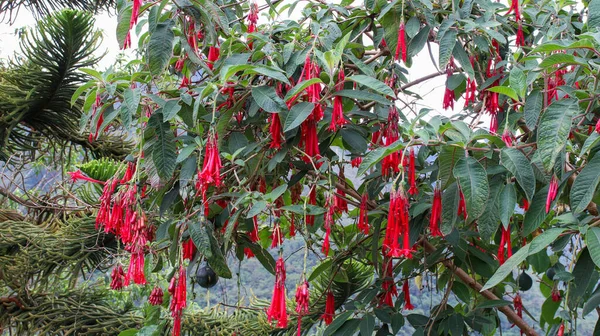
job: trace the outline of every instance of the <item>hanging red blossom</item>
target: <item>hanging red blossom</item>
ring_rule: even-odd
[[[338,187],[335,194],[334,201],[334,207],[336,214],[340,214],[344,212],[348,213],[348,204],[345,198],[346,194],[343,188],[339,187]],[[341,184],[345,184],[345,179],[343,167],[341,167],[339,172],[339,176],[338,178]]]
[[[466,107],[471,103],[475,103],[476,99],[476,95],[477,85],[476,80],[469,77],[467,79],[465,97],[465,107]],[[470,56],[469,59],[470,63],[473,68],[475,67],[474,62],[475,64],[475,56]]]
[[[79,169],[73,172],[68,172],[69,176],[70,175],[72,182],[77,182],[75,181],[81,180],[90,182],[94,183],[103,184],[105,183],[102,181],[96,180],[84,175]]]
[[[508,147],[512,147],[513,143],[513,137],[511,132],[507,129],[505,129],[501,137],[503,141],[506,145]]]
[[[326,325],[330,325],[332,322],[335,315],[335,298],[332,291],[328,290],[326,295],[326,299],[325,312],[321,315],[321,319],[325,322]]]
[[[359,231],[366,235],[368,235],[370,230],[370,227],[368,221],[368,208],[367,210],[368,196],[366,192],[361,196],[361,199],[359,213],[359,217],[357,227]]]
[[[210,46],[209,48],[208,57],[208,61],[207,65],[210,70],[213,70],[214,66],[214,63],[219,59],[220,55],[220,51],[219,47]]]
[[[548,213],[551,207],[552,203],[555,199],[557,195],[558,189],[558,181],[555,175],[553,175],[550,182],[547,196],[546,205],[546,213]]]
[[[278,149],[280,148],[283,141],[282,132],[282,130],[280,118],[278,113],[272,113],[269,119],[270,119],[271,124],[270,125],[269,130],[271,137],[271,141],[270,148]]]
[[[310,190],[309,193],[309,199],[308,204],[312,205],[316,205],[317,204],[316,199],[316,186],[313,185]],[[306,224],[312,226],[314,225],[315,217],[314,215],[305,215],[305,220]]]
[[[525,45],[525,40],[523,30],[522,23],[523,22],[519,21],[518,26],[518,28],[516,36],[516,41],[515,39],[516,46],[521,47]],[[516,1],[518,0],[514,0]]]
[[[530,207],[529,201],[525,198],[524,200],[523,198],[523,203],[522,208],[525,210],[523,211],[528,211],[529,209],[529,205]]]
[[[430,223],[429,227],[430,229],[430,233],[432,237],[443,236],[439,228],[439,224],[441,223],[442,203],[442,193],[439,187],[436,182],[436,185],[434,189],[434,193],[430,218]]]
[[[258,225],[258,221],[257,216],[253,216],[252,221],[253,219],[253,227],[252,231],[250,231],[248,235],[251,242],[258,242],[259,240],[258,232],[259,230]]]
[[[553,100],[559,100],[558,92],[559,94],[558,88],[566,84],[566,82],[563,77],[567,73],[567,69],[557,69],[554,73],[548,80],[547,99],[547,105],[551,104]]]
[[[316,121],[307,119],[306,121],[301,124],[301,138],[300,143],[304,146],[304,150],[305,154],[302,158],[306,163],[310,163],[319,159],[320,159],[320,154],[318,138],[317,131],[317,125]],[[319,164],[316,165],[319,167]]]
[[[140,251],[136,251],[131,253],[130,263],[128,269],[127,273],[125,276],[124,283],[127,287],[132,279],[135,284],[142,285],[146,283],[144,272],[144,265],[145,259],[144,254]]]
[[[291,214],[290,217],[290,231],[289,233],[290,237],[295,237],[296,235],[295,217],[294,214]]]
[[[355,158],[351,160],[351,166],[355,168],[358,168],[362,162],[362,157],[355,157]]]
[[[460,217],[462,214],[463,218],[467,218],[467,215],[466,204],[463,192],[459,188],[459,204],[457,213]]]
[[[454,108],[454,104],[455,96],[454,90],[449,89],[446,85],[445,92],[443,99],[443,103],[442,107],[446,110],[449,108],[452,109]]]
[[[273,231],[271,235],[272,242],[271,244],[271,248],[275,248],[279,246],[283,243],[283,237],[280,225],[278,220],[275,224]]]
[[[409,194],[414,196],[418,194],[418,189],[416,185],[416,181],[415,162],[415,154],[413,149],[411,146],[409,153],[409,170],[408,175],[410,188],[408,189]]]
[[[382,290],[383,294],[380,298],[380,304],[386,305],[390,307],[394,307],[393,298],[398,296],[393,270],[393,259],[384,257],[384,259],[382,267],[383,271],[382,278]]]
[[[198,180],[196,186],[197,189],[201,191],[205,208],[205,216],[208,217],[209,210],[209,205],[207,201],[206,194],[209,186],[213,186],[218,187],[222,185],[221,171],[222,165],[218,145],[217,137],[216,133],[212,132],[210,133],[205,148],[205,155],[202,170],[198,172]]]
[[[247,32],[252,33],[256,31],[256,27],[258,20],[258,6],[255,2],[251,2],[250,5],[250,12],[247,17],[249,23],[248,24],[248,28]],[[251,50],[253,47],[253,43],[252,39],[249,38],[248,45]]]
[[[595,127],[595,131],[600,134],[600,119],[598,119],[598,121],[596,123]]]
[[[559,290],[555,286],[552,290],[551,295],[552,301],[556,302],[560,302],[561,300],[561,295]]]
[[[501,239],[497,255],[500,266],[508,259],[512,256],[512,250],[511,235],[510,228],[505,228],[503,224],[501,227]],[[506,252],[506,258],[505,255],[505,250]]]
[[[181,321],[183,310],[187,305],[187,285],[186,272],[184,267],[180,265],[179,273],[177,278],[173,277],[171,283],[169,287],[169,291],[172,295],[172,297],[170,305],[171,315],[174,319],[173,326],[173,336],[179,336],[181,332]]]
[[[411,304],[410,293],[409,285],[408,280],[405,280],[403,286],[404,299],[405,303],[404,308],[406,310],[413,310],[414,308],[415,307]]]
[[[164,295],[163,291],[159,286],[155,286],[151,292],[150,297],[149,295],[148,301],[152,306],[160,305],[163,303],[163,299]]]
[[[404,21],[402,21],[399,26],[398,31],[398,37],[396,50],[394,58],[398,62],[399,58],[401,52],[403,62],[406,62],[407,56],[406,36],[405,25]]]
[[[407,197],[402,190],[392,190],[390,194],[390,206],[388,216],[388,222],[386,230],[386,234],[383,243],[384,255],[390,257],[399,257],[412,258],[412,250],[409,241],[409,215],[408,210],[409,206]],[[401,234],[403,239],[402,247],[400,247],[399,239]]]
[[[267,312],[268,321],[277,320],[277,327],[282,328],[287,327],[288,321],[288,316],[286,308],[286,290],[285,286],[286,274],[284,261],[281,256],[277,259],[275,271],[276,271],[274,288],[270,307]]]
[[[333,132],[337,131],[340,127],[348,123],[344,117],[343,111],[343,107],[342,96],[334,96],[333,108],[331,121],[330,125],[328,129]],[[338,76],[338,83],[336,86],[339,90],[343,89],[343,85],[344,77],[343,70],[341,69]]]
[[[124,286],[124,281],[125,275],[122,267],[119,263],[118,265],[114,267],[111,273],[111,279],[110,288],[114,290],[119,290],[123,288]]]
[[[519,294],[517,293],[513,299],[513,304],[518,316],[522,318],[523,306],[522,300]]]
[[[506,14],[511,14],[509,13],[514,12],[515,14],[515,20],[520,22],[521,18],[519,4],[518,0],[512,0],[509,9]]]
[[[399,115],[396,107],[392,105],[389,109],[388,117],[388,121],[382,135],[385,137],[385,146],[388,146],[399,140],[398,125],[399,119]],[[400,153],[396,151],[385,157],[382,162],[382,174],[385,178],[389,175],[390,171],[396,174],[400,172]]]
[[[196,247],[192,239],[187,239],[186,241],[182,243],[182,255],[184,260],[192,260],[196,251]]]
[[[335,203],[334,196],[330,196],[327,201],[326,208],[326,212],[324,216],[324,224],[323,226],[326,232],[323,240],[322,251],[326,257],[328,256],[330,247],[330,237],[331,229],[334,224]]]
[[[301,285],[297,287],[297,290],[295,296],[296,306],[295,310],[299,317],[298,316],[297,336],[301,336],[301,324],[302,316],[309,313],[309,285],[307,281],[304,281]]]
[[[244,253],[247,259],[249,259],[255,257],[255,255],[250,248],[246,247],[245,249],[244,247]]]
[[[557,336],[564,336],[565,328],[565,324],[563,323],[562,322],[557,333]]]

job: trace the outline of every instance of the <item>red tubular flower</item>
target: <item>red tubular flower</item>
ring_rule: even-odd
[[[503,141],[506,145],[507,147],[511,147],[513,143],[513,137],[511,132],[507,129],[505,129],[501,137]]]
[[[209,49],[208,57],[208,61],[207,65],[210,70],[213,70],[214,66],[214,64],[219,58],[220,54],[220,50],[218,47],[210,46]]]
[[[406,63],[407,56],[406,35],[404,22],[402,21],[398,29],[398,37],[396,50],[394,58],[397,62],[398,61],[400,54],[401,51],[402,55],[402,61]]]
[[[415,154],[413,149],[411,146],[410,150],[409,159],[409,171],[408,175],[410,187],[408,191],[410,195],[414,196],[418,194],[418,189],[416,185],[416,181],[415,162]]]
[[[499,263],[501,265],[508,259],[512,256],[512,252],[511,235],[510,228],[505,228],[502,224],[501,229],[501,239],[497,254]],[[505,255],[505,250],[506,252],[506,258]],[[505,247],[506,244],[506,249]]]
[[[407,310],[412,310],[415,308],[414,307],[411,303],[410,297],[410,293],[408,280],[405,280],[403,286],[404,298],[405,302],[404,309]]]
[[[282,328],[287,327],[288,321],[288,317],[286,307],[286,291],[285,286],[286,274],[284,262],[283,258],[280,256],[276,263],[276,269],[275,281],[271,303],[271,304],[267,312],[268,321],[277,320],[277,327]]]
[[[251,242],[258,242],[259,240],[258,232],[259,230],[258,225],[258,221],[257,216],[254,216],[253,219],[253,230],[249,232],[249,238]]]
[[[455,94],[453,90],[451,90],[447,87],[446,87],[444,96],[443,100],[443,104],[442,106],[446,111],[448,108],[453,109],[454,107]]]
[[[388,117],[388,121],[382,135],[385,137],[385,146],[388,146],[399,140],[398,125],[399,119],[399,115],[396,107],[392,105],[389,110]],[[384,158],[382,162],[382,176],[387,177],[391,171],[395,174],[400,172],[400,152],[394,152]]]
[[[283,243],[283,236],[281,230],[281,228],[279,222],[277,222],[274,227],[271,237],[272,241],[271,245],[271,249],[279,246]]]
[[[255,256],[251,249],[247,247],[245,248],[244,249],[244,253],[247,259],[249,259],[255,257]]]
[[[317,204],[316,199],[316,186],[312,186],[309,192],[309,199],[308,204],[312,205],[316,205]],[[315,216],[313,215],[305,215],[305,221],[307,225],[313,226],[314,224]]]
[[[563,324],[562,322],[557,333],[557,336],[564,336],[565,328],[564,322]]]
[[[461,215],[464,217],[462,218],[467,218],[467,215],[466,204],[463,192],[459,188],[459,197],[460,197],[459,201],[459,205],[457,214],[460,216]]]
[[[202,33],[200,31],[199,34],[196,34],[194,19],[192,19],[186,16],[187,17],[185,17],[188,22],[187,29],[187,39],[188,43],[193,51],[197,53],[198,49],[198,44],[197,42],[199,37],[198,35]]]
[[[555,175],[553,175],[551,179],[547,196],[546,205],[546,213],[548,213],[551,207],[552,202],[554,201],[557,195],[558,189],[558,181]]]
[[[187,304],[187,291],[186,284],[187,286],[186,272],[184,267],[180,266],[178,277],[179,278],[173,277],[168,290],[172,295],[170,306],[171,314],[174,319],[173,326],[173,336],[179,336],[181,331],[181,319],[183,311]]]
[[[525,45],[525,40],[521,21],[519,21],[518,26],[517,34],[516,35],[516,39],[515,44],[516,42],[516,46],[521,47]],[[516,1],[518,0],[514,0]]]
[[[302,158],[306,163],[311,163],[311,161],[317,161],[320,157],[319,142],[317,132],[317,123],[309,118],[301,124],[301,138],[300,143],[304,146],[304,150],[305,154]]]
[[[247,17],[249,23],[248,24],[248,28],[247,33],[252,33],[256,31],[256,27],[258,20],[258,7],[256,3],[252,2],[250,5],[250,12]],[[253,47],[253,42],[249,37],[248,45],[251,50]]]
[[[222,185],[222,180],[220,171],[222,167],[216,133],[210,134],[206,144],[203,166],[202,170],[198,172],[198,179],[196,187],[202,192],[203,202],[205,206],[205,216],[208,217],[208,208],[209,206],[207,201],[206,194],[208,187],[212,185],[218,187]]]
[[[290,237],[295,237],[296,235],[295,218],[294,214],[291,214],[290,217]]]
[[[133,177],[136,171],[136,164],[132,162],[128,162],[127,167],[123,178],[119,181],[121,185],[122,184],[128,183]]]
[[[514,298],[513,300],[513,304],[518,316],[522,318],[523,306],[522,300],[519,294],[517,293]]]
[[[511,7],[510,5],[509,9],[506,14],[509,14],[514,11],[515,15],[515,20],[520,22],[521,18],[518,0],[512,0],[511,3]]]
[[[150,297],[149,295],[148,301],[152,306],[161,305],[163,302],[163,295],[164,297],[163,291],[160,287],[156,286],[155,286],[151,292]]]
[[[127,274],[125,275],[124,282],[125,286],[128,286],[131,280],[136,284],[142,285],[146,283],[144,272],[144,264],[145,260],[144,255],[141,251],[136,251],[131,253],[130,264],[128,268]]]
[[[384,257],[383,265],[382,267],[383,271],[382,278],[383,279],[382,284],[382,295],[379,300],[381,305],[386,305],[390,307],[394,307],[393,298],[398,296],[398,294],[394,277],[392,259],[390,258]]]
[[[362,162],[362,157],[357,157],[351,160],[351,166],[355,168],[358,168]],[[600,134],[600,131],[599,132]]]
[[[361,199],[359,213],[359,217],[357,226],[358,230],[362,232],[363,234],[367,235],[369,234],[370,228],[368,221],[368,210],[367,208],[368,196],[366,192],[362,195]]]
[[[409,241],[409,215],[408,210],[409,206],[407,197],[402,190],[394,191],[393,189],[390,195],[390,207],[388,215],[388,222],[386,230],[386,234],[383,243],[384,255],[390,257],[399,257],[412,258],[412,250]],[[402,248],[400,247],[399,240],[401,234],[403,238]]]
[[[77,182],[75,181],[81,180],[90,182],[94,183],[103,184],[105,183],[102,181],[96,180],[84,175],[83,174],[79,169],[74,172],[68,172],[69,176],[70,175],[72,182]]]
[[[467,78],[465,97],[465,107],[466,107],[471,103],[475,103],[476,99],[476,93],[477,85],[475,79]],[[470,56],[469,59],[470,62],[472,67],[474,68],[475,58],[475,56]]]
[[[339,187],[338,187],[336,191],[334,201],[334,205],[335,213],[340,214],[344,212],[348,213],[348,204],[345,198],[346,196],[345,190]],[[341,184],[345,185],[345,177],[343,167],[341,167],[339,173],[338,179]]]
[[[600,120],[599,118],[595,126],[595,131],[600,134]]]
[[[561,295],[559,290],[555,287],[554,287],[551,293],[551,295],[552,301],[557,302],[561,301]]]
[[[328,129],[333,132],[334,132],[340,127],[348,123],[344,117],[342,102],[342,96],[334,96],[333,109],[331,121],[330,125]],[[338,81],[336,85],[336,91],[343,90],[343,85],[345,78],[345,76],[343,68],[340,68],[340,71],[338,73]]]
[[[271,141],[270,148],[278,149],[280,148],[283,141],[281,123],[280,118],[278,113],[272,113],[269,119],[270,119],[271,124],[270,125],[269,130],[271,137]]]
[[[442,198],[442,193],[439,187],[436,182],[432,204],[432,208],[430,218],[430,223],[429,227],[431,236],[434,237],[439,236],[443,236],[439,228],[439,224],[441,223],[442,203],[441,196]]]
[[[330,237],[331,229],[334,224],[335,203],[334,196],[330,196],[327,201],[326,208],[327,210],[324,216],[324,228],[326,232],[324,238],[322,249],[322,251],[326,257],[328,256],[330,247]]]
[[[326,325],[330,325],[332,322],[335,315],[335,298],[332,291],[330,289],[327,293],[326,298],[325,312],[321,315],[321,319],[325,322]]]
[[[124,286],[124,281],[125,275],[122,266],[119,264],[112,270],[111,275],[111,279],[110,288],[114,290],[119,290],[123,288]]]
[[[192,239],[187,239],[186,241],[182,243],[182,251],[183,259],[192,260],[196,251],[196,247]]]
[[[178,88],[179,89],[185,88],[189,87],[190,83],[191,83],[189,77],[186,75],[184,75],[180,84]]]
[[[548,80],[548,90],[547,88],[548,95],[547,100],[547,104],[551,104],[552,100],[559,100],[558,91],[558,87],[566,84],[566,83],[563,77],[568,71],[565,69],[559,69],[554,72],[554,76],[551,76]]]
[[[295,295],[296,307],[295,309],[299,316],[298,319],[297,336],[301,336],[301,325],[302,315],[305,315],[309,313],[309,285],[307,281],[304,281],[301,285],[297,287],[297,290]]]
[[[527,198],[523,199],[523,203],[522,208],[525,210],[523,211],[528,211],[529,209],[530,204],[529,203],[527,199],[525,199]]]

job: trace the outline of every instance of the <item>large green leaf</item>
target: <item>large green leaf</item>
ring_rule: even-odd
[[[150,151],[152,155],[152,159],[156,168],[158,174],[161,179],[169,179],[173,174],[176,166],[177,154],[176,144],[174,135],[170,128],[170,124],[167,122],[163,122],[163,117],[162,113],[154,113],[150,118],[148,122],[148,127],[153,128],[156,135],[156,139],[152,144]]]
[[[523,222],[523,235],[528,235],[534,231],[543,223],[547,216],[546,209],[545,210],[548,191],[548,185],[547,185],[536,193],[529,207],[529,210],[525,214]]]
[[[524,154],[520,151],[514,148],[503,148],[501,154],[501,159],[502,165],[510,171],[514,176],[526,195],[528,200],[532,199],[535,193],[535,176],[533,170],[532,165]]]
[[[302,102],[295,105],[286,113],[284,111],[284,119],[282,120],[283,126],[283,131],[287,132],[300,126],[303,121],[305,121],[312,112],[314,108],[315,104],[306,102]]]
[[[453,173],[454,166],[459,159],[464,156],[464,151],[461,147],[445,145],[442,146],[439,154],[438,163],[438,175],[441,181],[441,188],[444,189],[455,180]]]
[[[253,97],[256,102],[264,111],[274,113],[278,113],[287,109],[285,102],[279,97],[275,91],[274,87],[270,86],[260,86],[256,87],[253,87],[251,92]]]
[[[595,266],[591,256],[590,252],[586,246],[581,252],[578,257],[574,269],[573,267],[572,275],[574,276],[574,280],[569,283],[568,290],[567,304],[572,309],[576,308],[585,299],[585,295],[591,282],[594,278],[594,274],[593,270]]]
[[[588,28],[597,27],[595,28],[600,27],[600,0],[591,0],[588,5]]]
[[[504,187],[498,198],[499,202],[500,219],[503,225],[507,228],[510,223],[510,221],[515,209],[516,203],[516,191],[514,185],[511,183],[507,183]]]
[[[499,195],[503,188],[503,179],[492,179],[490,182],[490,195],[484,211],[480,218],[478,219],[477,224],[479,234],[484,241],[489,242],[497,231],[500,220],[499,202],[498,201]]]
[[[578,175],[573,184],[571,190],[570,195],[571,209],[576,213],[584,211],[593,198],[596,189],[600,180],[600,155],[595,155],[584,167]]]
[[[550,105],[542,116],[539,125],[537,143],[540,156],[546,172],[550,172],[554,166],[555,162],[565,145],[568,137],[571,126],[573,113],[578,110],[577,99],[563,99],[554,102]]]
[[[596,227],[592,227],[587,231],[585,239],[591,258],[598,268],[600,266],[600,228]]]
[[[349,98],[359,100],[374,101],[381,104],[386,105],[392,105],[393,102],[378,94],[371,93],[366,91],[358,90],[342,90],[335,92],[335,95]]]
[[[387,85],[380,81],[375,78],[369,76],[363,75],[355,75],[347,78],[350,80],[367,87],[378,93],[388,96],[394,97],[395,95],[392,89]]]
[[[450,28],[441,38],[439,45],[439,65],[440,69],[444,69],[449,62],[451,56],[455,45],[457,42],[457,35],[458,33],[456,29]]]
[[[462,157],[456,164],[453,170],[453,174],[458,181],[465,198],[468,218],[471,222],[477,219],[484,211],[489,194],[489,188],[486,171],[482,165],[475,159],[471,157]]]
[[[535,89],[530,92],[525,101],[524,109],[524,116],[526,125],[529,129],[533,130],[537,127],[537,123],[543,106],[543,94],[539,90]]]
[[[450,233],[454,227],[458,216],[457,216],[459,200],[459,192],[457,184],[453,183],[445,190],[442,196],[442,212],[441,217],[442,221],[441,230],[444,235],[446,235]]]
[[[401,138],[399,140],[386,147],[381,147],[374,150],[370,152],[364,157],[362,162],[358,169],[357,176],[363,175],[366,171],[372,167],[388,155],[403,148],[405,146]]]
[[[160,75],[166,67],[172,55],[173,42],[175,36],[172,27],[174,23],[170,20],[157,24],[155,31],[151,34],[147,49],[148,59],[148,63],[150,71],[153,75]]]
[[[513,270],[518,269],[519,265],[530,255],[537,253],[548,246],[558,238],[562,233],[565,230],[561,228],[553,228],[536,237],[533,241],[520,249],[510,258],[503,264],[498,269],[490,279],[486,282],[481,291],[492,288],[504,280]]]

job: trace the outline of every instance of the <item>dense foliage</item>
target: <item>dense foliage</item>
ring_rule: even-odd
[[[85,53],[69,68],[39,66],[40,55],[27,55],[32,61],[5,70],[72,74],[69,114],[51,108],[0,102],[0,122],[5,161],[21,147],[31,151],[47,149],[43,138],[79,146],[104,159],[80,161],[69,173],[77,188],[68,196],[54,232],[6,215],[0,227],[23,226],[22,230],[0,237],[0,250],[18,255],[22,249],[39,259],[40,270],[27,270],[0,259],[1,269],[25,280],[2,278],[11,295],[3,299],[6,327],[27,330],[31,323],[18,307],[41,305],[45,298],[31,294],[48,286],[40,278],[88,275],[96,265],[110,277],[110,287],[123,300],[130,294],[145,299],[125,303],[101,299],[97,304],[107,310],[106,328],[114,328],[119,312],[132,312],[120,334],[192,334],[207,330],[244,335],[308,334],[317,322],[326,325],[323,335],[391,335],[413,328],[416,334],[496,334],[503,316],[527,335],[577,333],[577,323],[600,305],[600,219],[598,211],[600,172],[599,57],[600,0],[585,3],[554,1],[503,4],[486,0],[440,2],[420,1],[272,1],[259,5],[247,1],[167,0],[153,2],[119,0],[117,38],[124,48],[136,47],[139,57],[123,67],[102,72],[86,67],[95,62]],[[238,307],[229,321],[203,325],[216,316],[188,307],[190,283],[208,287],[234,276],[233,256],[242,263],[253,257],[274,276],[271,302],[250,301],[250,307]],[[410,88],[437,76],[447,77],[442,105],[446,112],[414,108],[423,98]],[[423,280],[445,294],[424,314],[411,313],[410,287],[420,286]],[[89,217],[94,217],[100,252],[92,253],[94,242],[81,235],[84,256],[69,248],[74,225],[90,225]],[[520,295],[534,286],[544,294],[541,315],[526,319],[530,303]],[[428,76],[408,80],[413,58],[429,56],[436,59]],[[66,244],[61,256],[82,261],[73,264],[46,256],[45,236]],[[39,333],[53,323],[82,334],[96,334],[100,330],[47,319]],[[49,42],[53,31],[42,28],[30,48]],[[67,11],[45,21],[56,26],[61,19],[88,15]],[[291,254],[303,253],[303,265],[291,268],[286,261]],[[287,239],[302,239],[304,247],[297,251],[284,248]],[[93,32],[76,29],[80,39],[94,47]],[[290,269],[296,271],[296,291],[288,293]],[[13,75],[2,75],[0,87],[16,82]],[[48,76],[44,86],[65,88]],[[92,302],[100,292],[87,292],[84,302]],[[320,261],[312,270],[307,267],[309,256]],[[439,55],[431,56],[431,44],[438,44]],[[85,140],[72,131],[78,122]],[[56,296],[67,307],[71,297]],[[103,319],[86,310],[90,321]],[[82,287],[73,280],[67,292]],[[25,206],[31,205],[14,196],[10,199]],[[25,93],[28,80],[15,89]]]

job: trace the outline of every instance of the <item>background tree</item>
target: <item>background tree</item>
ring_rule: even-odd
[[[123,329],[122,334],[171,333],[308,334],[316,323],[327,325],[322,334],[390,335],[413,330],[417,334],[495,334],[504,317],[527,335],[577,333],[579,322],[599,305],[600,233],[597,206],[600,159],[596,158],[600,128],[597,99],[600,1],[585,4],[552,2],[502,5],[485,0],[433,3],[427,1],[303,2],[255,4],[246,2],[185,0],[146,3],[117,1],[118,20],[117,37],[123,48],[131,47],[131,31],[139,33],[139,59],[116,71],[81,70],[92,78],[72,95],[71,105],[81,103],[88,147],[104,135],[126,134],[133,144],[115,161],[105,159],[79,164],[80,171],[71,171],[72,180],[86,180],[69,200],[74,207],[85,207],[103,238],[97,242],[112,257],[101,261],[85,253],[92,265],[111,265],[110,287],[124,300],[100,300],[95,296],[112,297],[75,281],[59,302],[67,310],[76,290],[86,293],[79,302],[89,323],[52,318],[42,278],[87,272],[82,262],[48,270],[36,265],[25,277],[4,280],[11,293],[3,299],[2,322],[10,328],[48,333],[51,327],[91,334]],[[228,316],[188,306],[189,284],[213,285],[216,277],[233,278],[229,255],[242,262],[255,257],[274,277],[271,301],[254,301],[246,308],[240,301]],[[416,106],[422,97],[410,88],[437,75],[447,77],[443,108],[457,110],[450,118]],[[29,229],[7,235],[7,250],[18,256],[49,247],[32,243],[46,234],[34,225],[20,223]],[[439,55],[430,75],[410,81],[405,77],[414,57],[432,43],[439,44]],[[445,294],[422,313],[411,312],[410,288],[424,283]],[[295,236],[303,240],[303,264],[295,284],[290,284],[290,254],[282,241]],[[520,296],[535,283],[546,297],[539,316],[526,317],[531,304]],[[69,222],[51,234],[58,241],[70,242]],[[279,20],[282,12],[301,12],[299,20]],[[318,266],[308,270],[309,254],[319,259]],[[28,309],[45,318],[32,321]],[[93,304],[103,307],[100,316],[94,314]],[[19,137],[4,137],[19,144]]]

